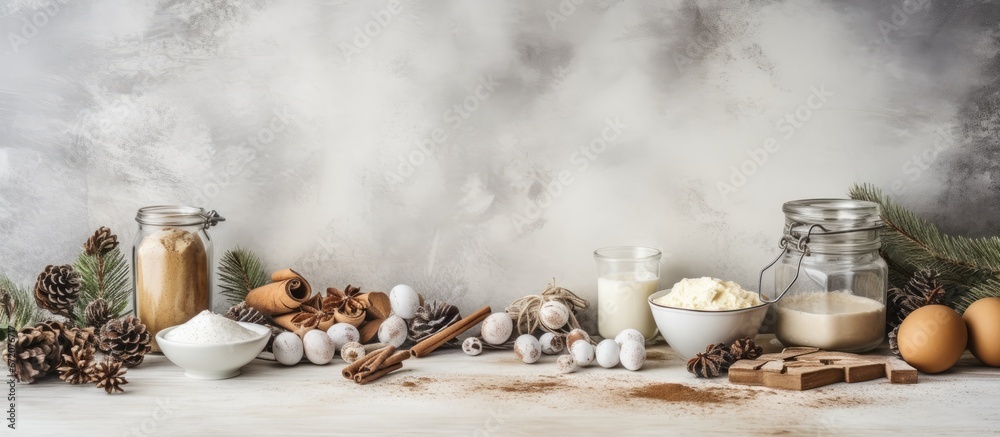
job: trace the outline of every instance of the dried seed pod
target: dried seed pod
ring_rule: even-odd
[[[578,366],[572,355],[561,355],[557,360],[556,364],[557,368],[560,373],[570,373],[575,372],[578,368]]]
[[[354,362],[359,359],[364,357],[367,353],[364,346],[357,342],[350,342],[341,347],[341,356],[345,362],[349,364]]]
[[[537,362],[542,353],[542,347],[538,340],[532,334],[523,334],[516,339],[514,347],[514,354],[525,363],[530,364]]]
[[[462,347],[463,351],[468,355],[472,356],[476,356],[482,353],[484,347],[478,337],[469,337],[463,342]]]
[[[542,352],[547,355],[554,355],[563,351],[565,346],[562,336],[559,336],[548,332],[541,335],[539,339],[542,348]]]
[[[552,330],[557,330],[562,328],[569,322],[570,310],[566,305],[560,301],[548,301],[541,305],[539,312],[539,317],[542,325]]]
[[[589,343],[591,340],[590,335],[585,331],[581,329],[574,329],[568,333],[566,339],[566,345],[568,349],[571,349],[574,343],[579,340],[584,340]]]

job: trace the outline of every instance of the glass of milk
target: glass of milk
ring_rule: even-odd
[[[598,276],[598,324],[600,336],[607,338],[613,338],[621,331],[627,328],[637,329],[648,340],[655,335],[657,328],[647,301],[650,295],[659,290],[659,272],[661,252],[655,248],[631,246],[618,246],[598,249],[594,253]]]

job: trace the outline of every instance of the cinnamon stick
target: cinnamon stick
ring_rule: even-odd
[[[358,373],[376,371],[383,366],[383,362],[395,352],[395,347],[391,345],[379,350],[378,353],[372,354],[376,356],[370,361],[366,362],[366,364],[361,367],[361,371]]]
[[[411,357],[410,351],[399,351],[394,354],[385,360],[382,364],[383,367],[387,367],[395,365],[403,362]]]
[[[453,324],[441,331],[415,345],[410,349],[410,353],[413,357],[420,358],[427,355],[443,345],[445,343],[455,338],[469,329],[485,320],[492,312],[490,307],[486,306]]]
[[[379,379],[384,376],[394,371],[398,370],[402,368],[402,363],[398,363],[392,366],[385,367],[375,372],[365,375],[359,374],[354,377],[355,382],[362,385],[372,382]]]
[[[267,284],[250,291],[245,298],[247,305],[257,310],[265,315],[272,316],[291,313],[298,309],[305,300],[312,294],[310,284],[296,272],[290,269],[287,269],[272,273],[272,283]]]
[[[345,367],[342,371],[342,376],[348,379],[353,379],[354,375],[359,372],[362,367],[363,366],[372,360],[376,358],[376,354],[368,354],[358,359],[349,365]]]

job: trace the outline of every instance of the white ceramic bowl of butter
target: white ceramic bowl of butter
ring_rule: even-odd
[[[671,307],[654,303],[660,298],[672,292],[672,288],[651,294],[648,300],[657,327],[670,346],[686,359],[694,357],[698,352],[704,352],[708,345],[718,343],[730,343],[740,338],[756,336],[767,312],[768,304],[763,303],[747,308],[732,310],[697,310]]]
[[[242,367],[252,361],[265,347],[271,334],[270,330],[266,326],[248,323],[238,322],[241,326],[258,334],[256,338],[248,340],[227,343],[211,344],[202,344],[186,343],[168,340],[166,336],[180,325],[167,328],[158,332],[156,336],[156,342],[166,357],[172,362],[185,370],[185,376],[195,379],[213,380],[231,378],[239,375]]]

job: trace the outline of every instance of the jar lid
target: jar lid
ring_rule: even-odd
[[[828,231],[839,230],[850,230],[854,228],[865,228],[881,226],[880,208],[876,202],[848,199],[803,199],[784,203],[782,209],[786,217],[791,221],[802,224],[820,224]]]
[[[206,212],[203,208],[175,205],[159,205],[140,208],[137,213],[135,220],[141,224],[146,224],[160,226],[189,226],[202,225],[206,228],[217,225],[218,223],[226,220],[213,210]]]

